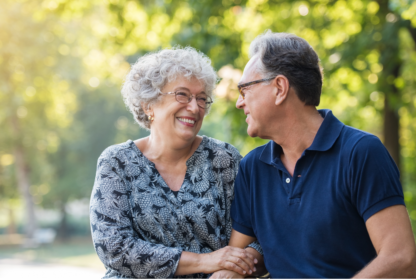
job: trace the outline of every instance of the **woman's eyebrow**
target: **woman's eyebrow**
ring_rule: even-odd
[[[174,91],[183,90],[187,90],[185,91],[191,92],[188,88],[184,87],[180,87],[182,86],[175,88]],[[197,94],[206,94],[205,91],[202,91]]]
[[[178,87],[174,89],[175,91],[180,90],[185,90],[190,92],[190,90],[188,88],[184,87]]]

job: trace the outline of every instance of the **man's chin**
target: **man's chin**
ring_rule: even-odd
[[[253,138],[258,136],[256,132],[251,130],[248,128],[247,130],[247,134],[251,137]]]

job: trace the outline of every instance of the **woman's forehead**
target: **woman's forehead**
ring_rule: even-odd
[[[183,77],[179,77],[174,80],[167,83],[163,88],[165,90],[173,91],[180,90],[185,90],[194,93],[206,93],[205,84],[204,82],[194,77],[189,78],[185,77],[181,76]]]

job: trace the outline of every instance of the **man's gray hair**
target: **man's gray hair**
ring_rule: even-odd
[[[121,91],[125,104],[133,115],[136,122],[143,128],[150,129],[150,123],[142,106],[149,106],[158,102],[160,96],[161,90],[165,85],[179,77],[184,77],[189,79],[194,77],[205,85],[205,93],[212,98],[212,94],[217,81],[217,76],[215,71],[211,65],[211,61],[207,56],[189,46],[184,48],[178,47],[161,50],[157,52],[147,54],[139,58],[136,63],[132,65],[131,69],[127,76]],[[209,110],[207,108],[205,114],[208,114]]]
[[[258,72],[265,78],[272,78],[278,75],[283,75],[289,80],[290,86],[294,88],[299,99],[307,105],[318,106],[320,102],[323,75],[318,56],[306,40],[293,34],[283,33],[274,33],[269,30],[259,36],[251,43],[249,53],[251,58],[259,53],[261,63],[258,63],[257,68]]]

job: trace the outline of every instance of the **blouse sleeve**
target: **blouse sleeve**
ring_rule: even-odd
[[[234,183],[237,176],[240,161],[242,160],[242,156],[240,154],[237,149],[231,146],[232,155],[234,164],[233,169],[233,179],[231,185],[228,189],[227,194],[227,204],[226,213],[227,223],[226,228],[228,236],[228,238],[230,238],[232,229],[231,210],[231,205],[234,198]],[[247,247],[250,247],[256,250],[263,256],[263,252],[262,248],[257,240],[248,245]]]
[[[132,213],[129,200],[130,193],[127,189],[124,181],[115,167],[110,164],[106,159],[100,157],[98,163],[96,176],[90,204],[90,215],[92,236],[95,249],[99,257],[106,267],[114,270],[127,277],[144,278],[169,278],[173,277],[178,265],[181,254],[181,249],[150,243],[139,238],[138,234],[133,228],[132,217]]]

